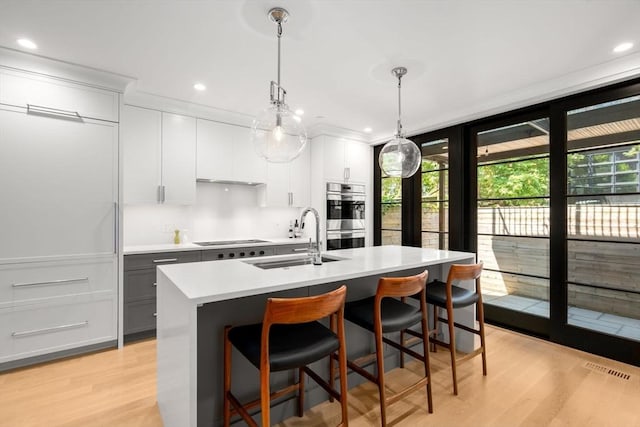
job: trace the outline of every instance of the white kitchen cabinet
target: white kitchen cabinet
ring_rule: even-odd
[[[310,150],[308,144],[302,153],[295,159],[288,163],[267,163],[267,180],[266,185],[261,187],[260,205],[264,207],[305,207],[310,205]]]
[[[234,141],[234,127],[226,124],[202,119],[197,119],[197,178],[205,180],[220,181],[231,180],[233,175],[232,172],[232,164]]]
[[[118,93],[102,89],[95,88],[66,81],[50,78],[35,74],[3,69],[0,73],[0,103],[19,107],[28,108],[33,112],[44,112],[69,117],[83,117],[118,122],[119,100]]]
[[[232,169],[233,167],[232,181],[258,183],[265,183],[267,176],[267,164],[266,160],[258,155],[255,150],[251,141],[250,129],[238,126],[232,126],[233,140],[233,146]]]
[[[196,118],[162,112],[162,203],[168,203],[186,205],[195,203],[196,191]]]
[[[117,197],[118,125],[111,122],[83,119],[71,119],[29,113],[23,108],[0,106],[0,183],[0,188],[2,236],[0,240],[0,260],[40,257],[114,254],[116,250],[116,205]]]
[[[139,203],[167,203],[187,205],[195,203],[196,177],[196,122],[195,118],[132,106],[125,106],[123,110],[122,130],[123,142],[123,180],[124,202],[132,204]]]
[[[0,182],[2,238],[0,242],[0,371],[56,357],[82,352],[88,349],[111,347],[117,342],[118,187],[118,123],[119,93],[40,76],[31,73],[1,70],[0,75]]]
[[[265,183],[267,179],[267,163],[264,158],[259,157],[252,146],[249,128],[206,120],[198,118],[197,145],[197,176],[199,180],[235,182],[250,183]]]
[[[371,147],[367,144],[359,142],[331,136],[322,136],[320,142],[322,144],[324,177],[326,181],[335,182],[344,182],[367,183],[372,166],[372,160]]]

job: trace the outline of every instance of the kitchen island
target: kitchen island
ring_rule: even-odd
[[[348,291],[347,300],[358,299],[375,294],[378,278],[382,276],[401,276],[419,273],[425,269],[429,269],[429,280],[445,278],[451,263],[475,263],[475,254],[470,253],[396,246],[383,246],[333,251],[323,254],[330,259],[319,265],[279,266],[269,262],[296,260],[292,257],[267,257],[256,260],[231,260],[162,266],[158,268],[157,368],[158,372],[157,400],[165,426],[208,426],[221,424],[223,354],[223,326],[261,322],[266,297],[299,297],[323,293],[347,283]],[[233,353],[233,392],[241,399],[255,399],[259,394],[259,372],[238,354]],[[371,335],[348,323],[346,327],[348,353],[351,358],[370,353],[374,347]],[[272,420],[276,422],[294,414],[294,402],[285,401],[272,407]],[[458,349],[467,352],[473,350],[477,345],[474,334],[460,333],[455,336]],[[327,398],[326,394],[311,381],[307,386],[307,403],[312,406]],[[472,306],[456,311],[456,321],[470,326],[475,325],[475,311]],[[293,380],[293,372],[272,373],[272,383],[278,386]],[[396,351],[386,351],[386,368],[392,368],[398,364]],[[327,374],[328,362],[319,361],[313,366],[322,374]],[[349,386],[357,385],[356,377],[348,376]]]

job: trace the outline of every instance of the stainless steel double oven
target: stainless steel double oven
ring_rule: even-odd
[[[327,217],[327,222],[326,226],[327,234],[327,250],[365,247],[365,185],[334,183],[327,183],[327,203],[326,207]]]

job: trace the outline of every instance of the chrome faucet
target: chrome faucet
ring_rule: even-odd
[[[310,207],[306,207],[302,212],[300,219],[301,226],[301,230],[303,230],[305,225],[304,219],[306,215],[310,212],[314,214],[316,225],[316,239],[315,248],[312,243],[310,237],[309,248],[309,253],[312,258],[314,265],[321,265],[322,263],[321,249],[320,234],[320,217],[316,209]]]

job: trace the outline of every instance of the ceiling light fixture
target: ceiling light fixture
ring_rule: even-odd
[[[270,86],[270,106],[261,112],[253,121],[251,136],[254,147],[257,153],[268,161],[275,163],[284,163],[289,162],[298,157],[303,150],[307,142],[307,135],[300,116],[294,115],[287,105],[285,100],[286,90],[281,86],[280,71],[280,60],[282,29],[282,24],[288,20],[289,14],[285,9],[277,7],[271,9],[268,13],[269,19],[277,25],[278,54],[277,59],[277,82],[271,81]]]
[[[616,46],[613,50],[614,53],[619,53],[624,52],[632,48],[633,47],[633,43],[629,42],[624,42],[626,43],[622,43]]]
[[[401,121],[401,79],[407,72],[406,67],[397,67],[392,69],[392,73],[398,80],[398,114],[397,129],[393,139],[386,143],[381,150],[378,161],[383,173],[391,177],[397,177],[408,178],[415,174],[421,163],[421,153],[417,145],[410,140],[404,138],[404,134]]]
[[[206,86],[204,84],[200,83],[195,83],[193,86],[194,89],[198,91],[204,91],[206,90]]]
[[[16,40],[16,42],[22,47],[33,50],[36,49],[37,49],[37,44],[32,41],[28,39],[24,38],[21,38]]]
[[[372,132],[372,128],[370,127],[365,127],[363,130],[363,132],[367,133],[371,133]]]
[[[304,110],[300,109],[296,109],[295,112],[296,115],[300,116],[304,115]]]

